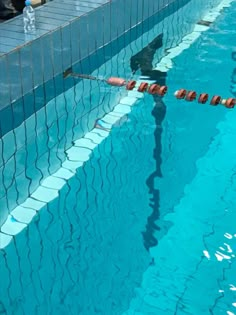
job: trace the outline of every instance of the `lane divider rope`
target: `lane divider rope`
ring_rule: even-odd
[[[135,80],[126,81],[125,79],[117,77],[111,77],[107,79],[100,79],[93,76],[82,74],[77,74],[72,72],[70,68],[64,72],[63,77],[66,78],[69,76],[85,79],[95,80],[104,82],[112,86],[121,87],[125,86],[127,91],[131,91],[136,87],[137,83]],[[180,89],[175,92],[174,95],[177,99],[186,101],[191,102],[195,101],[197,99],[198,103],[205,104],[209,99],[209,94],[205,93],[200,93],[202,94],[197,95],[196,91],[191,90],[189,91],[185,89]],[[161,97],[165,96],[168,90],[168,86],[161,86],[157,84],[150,84],[146,82],[143,82],[138,86],[137,91],[141,93],[147,93],[153,95],[157,95]],[[215,106],[220,104],[228,108],[234,108],[236,104],[236,99],[232,97],[225,99],[218,95],[214,95],[210,101],[210,105]]]

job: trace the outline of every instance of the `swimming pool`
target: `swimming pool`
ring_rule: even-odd
[[[163,99],[130,91],[127,97],[125,90],[107,87],[103,83],[86,81],[79,82],[65,93],[48,102],[47,106],[28,119],[24,127],[15,131],[16,135],[25,134],[26,141],[22,140],[4,151],[4,159],[10,164],[5,166],[8,176],[4,176],[4,188],[12,187],[8,182],[14,177],[19,191],[11,190],[7,200],[14,206],[18,204],[29,211],[23,216],[16,211],[11,219],[21,230],[1,252],[1,280],[0,297],[2,314],[124,314],[128,315],[169,314],[234,314],[236,299],[235,231],[234,164],[236,152],[233,147],[235,131],[235,110],[178,101],[172,96],[176,89],[183,87],[201,92],[205,89],[211,94],[221,94],[227,97],[235,93],[232,78],[235,66],[232,52],[234,48],[236,7],[235,3],[225,8],[209,28],[196,23],[205,16],[207,9],[197,11],[197,1],[192,1],[148,29],[144,28],[133,42],[131,32],[122,41],[132,42],[92,73],[100,77],[115,75],[122,77],[156,81],[169,86],[170,92]],[[102,118],[111,131],[99,129],[89,132],[97,118]],[[27,166],[13,168],[14,164],[20,165],[20,159],[24,153],[27,157]],[[78,65],[75,71],[91,68],[91,59],[87,59],[87,65]],[[118,47],[109,47],[103,54],[109,56]],[[10,161],[10,150],[15,152],[13,162]],[[25,202],[25,198],[29,193],[33,196]],[[180,25],[178,30],[168,25],[176,25]],[[92,110],[88,111],[85,105],[89,104]],[[90,119],[81,119],[89,113]],[[107,119],[101,117],[109,112]],[[84,135],[84,140],[75,140]],[[22,218],[25,226],[21,229]],[[8,173],[11,165],[12,173]]]

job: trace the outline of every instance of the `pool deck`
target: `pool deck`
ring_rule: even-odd
[[[25,34],[23,28],[23,19],[22,14],[16,17],[0,24],[0,134],[3,135],[5,129],[2,125],[3,110],[24,97],[28,93],[32,92],[36,87],[41,86],[70,67],[90,54],[110,40],[111,33],[110,28],[111,19],[109,14],[112,6],[115,11],[117,8],[116,1],[112,2],[108,0],[89,0],[85,1],[63,0],[55,0],[35,8],[36,18],[36,32],[32,35]],[[104,36],[104,29],[108,31],[106,38]],[[103,17],[109,15],[106,22]],[[118,33],[116,27],[113,36]],[[96,25],[101,25],[100,29]]]

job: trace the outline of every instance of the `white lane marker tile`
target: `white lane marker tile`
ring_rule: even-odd
[[[11,214],[17,221],[22,223],[29,224],[32,220],[33,218],[36,214],[37,213],[36,210],[34,210],[20,206],[17,206],[11,213]]]
[[[27,227],[27,225],[23,223],[16,221],[10,214],[7,219],[4,223],[1,228],[1,232],[6,233],[4,234],[12,235],[12,236],[16,235],[22,231],[23,229]]]
[[[48,177],[44,180],[43,181],[41,185],[44,187],[48,188],[57,189],[55,190],[60,190],[65,184],[66,183],[65,180],[57,177],[50,176]]]
[[[68,151],[67,149],[67,155],[69,160],[72,161],[79,161],[84,162],[88,160],[92,152],[91,150],[83,147],[73,146],[75,147],[71,147]]]
[[[36,199],[40,201],[42,201],[48,203],[58,197],[58,190],[47,188],[40,186],[39,186],[31,196]]]
[[[30,197],[28,198],[27,198],[25,202],[20,205],[23,207],[24,207],[32,209],[36,211],[38,211],[43,208],[46,204],[46,203],[36,200]]]
[[[0,249],[2,249],[6,247],[11,241],[13,239],[11,235],[5,234],[0,232]]]

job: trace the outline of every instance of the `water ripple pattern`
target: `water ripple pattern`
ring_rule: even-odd
[[[163,128],[169,141],[164,141],[162,165],[163,178],[157,184],[160,190],[160,218],[164,225],[169,224],[169,229],[157,246],[149,249],[154,262],[144,274],[141,286],[136,289],[136,297],[131,301],[129,310],[124,315],[169,314],[226,314],[231,315],[236,313],[235,305],[236,297],[235,293],[236,273],[235,253],[236,245],[235,222],[235,188],[236,151],[234,148],[236,111],[227,112],[224,108],[214,108],[197,104],[180,103],[168,95],[166,99],[168,106]],[[232,70],[235,66],[235,61],[231,58],[234,48],[235,26],[228,21],[235,21],[236,13],[236,6],[233,2],[231,6],[227,6],[208,31],[204,32],[191,47],[173,60],[175,66],[168,71],[167,85],[171,86],[171,82],[175,82],[174,88],[182,84],[192,89],[200,92],[204,90],[206,84],[209,92],[215,95],[217,90],[223,95],[230,95],[231,86]],[[210,73],[218,74],[215,80],[211,80]],[[197,58],[194,51],[198,51]],[[208,70],[203,73],[202,68]]]
[[[54,315],[70,314],[101,315],[211,314],[234,313],[236,284],[235,277],[235,239],[234,221],[235,151],[232,144],[235,134],[235,112],[231,111],[226,115],[226,109],[177,102],[170,93],[164,100],[150,95],[141,95],[135,91],[128,94],[123,90],[106,86],[102,83],[89,81],[74,81],[75,85],[59,95],[25,121],[19,128],[6,135],[0,142],[2,150],[1,171],[3,182],[0,199],[0,205],[11,211],[9,218],[15,229],[11,234],[8,229],[2,229],[0,237],[5,243],[0,252],[1,281],[0,292],[0,314],[9,315],[47,314]],[[75,65],[75,71],[91,73],[100,77],[117,76],[152,82],[160,81],[175,90],[181,83],[197,90],[207,84],[210,92],[219,91],[228,95],[234,60],[226,58],[225,45],[230,51],[233,34],[227,21],[235,21],[235,10],[226,9],[218,21],[187,50],[169,61],[161,69],[157,66],[169,49],[180,46],[183,37],[189,34],[214,1],[189,1],[182,7],[178,6],[149,31],[144,28],[136,41],[131,38],[133,30],[120,39],[129,44],[113,57],[112,51],[118,43],[104,48],[105,63],[92,73],[92,58],[86,60],[87,64]],[[220,82],[209,79],[209,73],[213,73],[227,60]],[[103,118],[110,130],[93,129],[96,118]],[[200,76],[199,69],[204,66],[208,72]],[[102,116],[111,111],[108,121]],[[23,223],[18,211],[24,211]],[[194,56],[197,48],[200,55]]]

